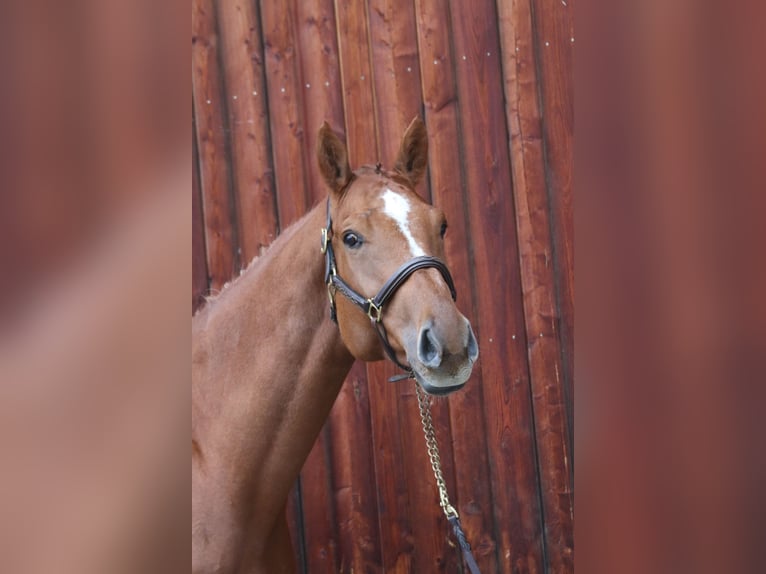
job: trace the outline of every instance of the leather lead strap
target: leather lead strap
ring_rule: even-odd
[[[463,558],[471,573],[472,574],[480,574],[479,568],[473,555],[471,547],[467,540],[458,516],[453,516],[448,519],[458,540],[462,552]]]

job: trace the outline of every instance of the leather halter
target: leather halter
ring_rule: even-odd
[[[325,282],[327,286],[332,320],[337,324],[337,317],[335,301],[335,295],[338,291],[357,306],[368,316],[378,335],[388,357],[408,374],[392,377],[389,381],[396,381],[415,377],[411,367],[403,365],[397,358],[395,352],[389,342],[386,329],[382,321],[384,307],[397,291],[412,274],[421,269],[436,268],[441,274],[448,286],[453,300],[457,299],[453,280],[445,263],[435,257],[427,256],[419,256],[411,259],[398,268],[384,284],[375,296],[367,298],[357,292],[338,275],[332,243],[333,232],[329,198],[328,196],[326,226],[322,231],[321,251],[325,256]]]

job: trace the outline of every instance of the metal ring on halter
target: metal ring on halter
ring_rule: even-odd
[[[377,306],[374,302],[372,298],[368,298],[367,302],[369,306],[367,312],[368,317],[375,323],[379,323],[381,320],[383,305]]]
[[[329,238],[329,233],[327,228],[322,228],[321,233],[322,234],[320,251],[323,255],[327,252],[327,248],[330,237]]]

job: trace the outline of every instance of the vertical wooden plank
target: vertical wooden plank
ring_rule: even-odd
[[[299,53],[302,75],[306,89],[304,101],[306,136],[304,140],[307,155],[309,198],[311,203],[315,203],[326,198],[327,190],[320,175],[316,158],[317,133],[325,119],[337,130],[341,131],[344,124],[340,68],[333,0],[319,0],[315,2],[297,2]]]
[[[562,345],[565,389],[570,431],[574,429],[574,377],[573,373],[574,353],[574,257],[573,234],[573,139],[574,121],[573,52],[574,42],[573,3],[564,4],[556,0],[533,0],[533,21],[537,43],[540,89],[542,108],[546,169],[553,235]]]
[[[549,218],[549,202],[547,197],[540,108],[538,104],[538,81],[536,70],[530,0],[501,0],[498,5],[503,53],[503,66],[514,183],[514,192],[519,241],[520,262],[529,358],[545,528],[546,551],[548,568],[554,572],[573,572],[573,487],[569,465],[571,460],[569,434],[565,404],[561,345],[557,319],[556,288],[552,254],[553,249]]]
[[[470,3],[452,1],[450,7],[455,53],[458,62],[456,76],[460,107],[460,125],[471,240],[473,246],[477,308],[479,312],[479,336],[487,438],[491,454],[490,461],[500,572],[544,571],[540,507],[535,458],[534,430],[532,416],[515,221],[502,88],[496,11],[492,3]]]
[[[301,486],[300,476],[289,494],[286,506],[286,513],[288,525],[294,553],[297,572],[301,574],[306,574],[309,570],[306,553],[304,534],[304,523]]]
[[[382,573],[381,554],[381,540],[378,528],[377,486],[388,478],[376,476],[373,460],[373,450],[370,432],[371,409],[365,365],[358,361],[353,367],[333,408],[330,425],[336,518],[340,532],[340,545],[341,549],[338,572]]]
[[[420,85],[420,75],[414,5],[410,0],[371,0],[368,7],[376,118],[380,161],[390,168],[393,164],[404,130],[415,116],[422,116],[422,103]],[[427,186],[423,184],[420,189],[425,190]]]
[[[365,3],[359,2],[346,2],[335,0],[336,27],[338,32],[338,46],[340,58],[344,115],[349,158],[352,167],[358,167],[363,163],[374,164],[379,157],[375,132],[375,112],[373,88],[371,77],[371,65],[369,55],[369,39]]]
[[[244,267],[275,239],[277,227],[276,205],[265,89],[262,43],[259,18],[254,3],[243,0],[233,0],[229,2],[218,3],[218,18],[221,35],[221,47],[229,117],[233,179],[237,206],[239,243],[242,253],[241,261]]]
[[[295,8],[292,2],[274,2],[267,0],[260,2],[266,66],[266,74],[275,179],[278,192],[277,199],[281,229],[296,221],[309,210],[308,200],[302,105],[304,86],[296,53]]]
[[[203,303],[203,295],[207,292],[208,286],[207,268],[205,252],[204,224],[203,220],[201,190],[199,178],[199,162],[196,139],[196,125],[193,119],[192,140],[192,314]]]
[[[197,134],[208,269],[212,289],[220,289],[232,276],[236,267],[236,242],[232,222],[234,210],[231,195],[231,185],[229,157],[225,132],[226,116],[225,96],[220,74],[218,37],[215,11],[212,0],[192,0],[192,85]]]
[[[375,472],[378,479],[378,490],[376,500],[379,510],[382,565],[385,572],[420,572],[416,566],[411,503],[415,495],[407,480],[412,465],[409,450],[405,448],[403,426],[408,415],[404,408],[400,409],[398,403],[400,397],[407,389],[400,390],[387,382],[387,378],[396,372],[392,366],[380,363],[367,365],[370,399],[373,406],[371,415]],[[418,435],[414,433],[406,443],[415,445]],[[428,479],[427,468],[424,468],[422,476],[424,483]],[[409,381],[402,384],[409,386]]]
[[[408,517],[412,549],[409,570],[416,572],[460,572],[460,555],[448,542],[449,527],[438,505],[438,491],[430,471],[430,464],[424,442],[414,385],[408,382],[392,386],[385,381],[397,370],[388,362],[369,366],[368,370],[373,373],[373,384],[370,390],[373,404],[373,436],[376,452],[387,451],[391,455],[376,459],[376,471],[381,476],[399,475],[399,486],[405,490],[396,495],[397,502],[407,501],[406,507],[398,506],[396,515],[380,517],[390,523],[390,529],[400,526],[402,517]],[[421,86],[414,4],[405,0],[371,0],[368,8],[378,139],[381,160],[388,166],[393,165],[404,131],[413,117],[422,115]],[[435,428],[442,445],[441,458],[448,485],[454,492],[453,467],[450,434],[448,400],[434,401],[432,413]],[[427,184],[418,186],[422,196],[428,198]],[[391,425],[392,420],[399,421],[394,430]]]
[[[332,469],[330,459],[330,444],[329,427],[325,424],[301,471],[301,493],[303,520],[303,532],[306,548],[306,559],[312,574],[334,574],[339,571],[338,546],[338,530],[334,510]]]
[[[464,206],[459,138],[458,107],[454,67],[465,61],[454,57],[449,32],[449,11],[447,0],[417,0],[416,13],[425,115],[428,127],[429,143],[430,186],[434,204],[440,206],[447,216],[449,227],[445,240],[446,253],[458,293],[457,304],[478,332],[477,314],[474,309],[472,271],[469,261],[468,247],[470,242]],[[467,536],[482,572],[497,572],[497,563],[487,444],[482,406],[483,398],[481,370],[477,365],[464,390],[449,396],[449,409],[452,432],[452,448],[454,453],[455,489],[451,490]]]

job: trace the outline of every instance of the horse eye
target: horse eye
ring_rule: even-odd
[[[443,239],[444,237],[448,226],[446,221],[441,224],[440,234]]]
[[[350,230],[343,235],[343,242],[347,247],[352,248],[357,248],[362,245],[362,240],[360,236]]]

